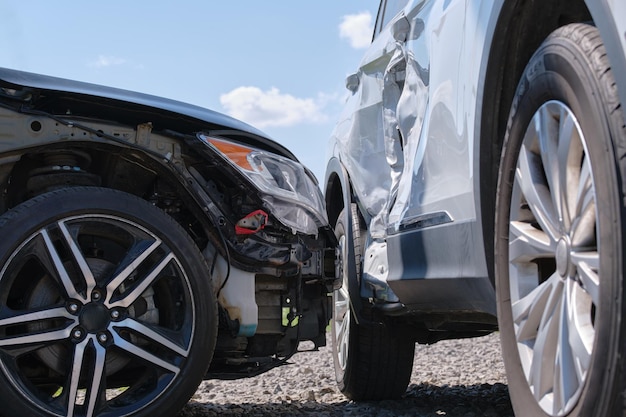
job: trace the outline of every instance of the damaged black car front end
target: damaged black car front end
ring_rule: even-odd
[[[327,222],[323,200],[315,178],[289,151],[254,128],[229,117],[205,109],[153,96],[0,68],[0,398],[10,405],[12,415],[171,415],[187,401],[202,378],[236,378],[256,375],[285,362],[297,349],[300,341],[311,341],[314,348],[325,345],[325,334],[332,308],[329,295],[335,284],[335,237]]]

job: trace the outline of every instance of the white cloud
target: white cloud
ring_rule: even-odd
[[[257,87],[247,86],[242,86],[220,96],[220,102],[229,115],[260,128],[269,127],[281,127],[292,126],[299,123],[313,123],[324,122],[326,118],[322,111],[323,107],[328,103],[329,97],[321,94],[317,99],[309,98],[298,98],[288,94],[284,94],[274,87],[267,91],[263,91]]]
[[[340,37],[347,39],[352,47],[358,49],[367,47],[371,42],[373,29],[372,16],[368,11],[344,16],[340,25],[339,24]]]
[[[125,59],[113,56],[99,55],[96,60],[89,63],[89,67],[101,68],[122,65],[126,63]]]

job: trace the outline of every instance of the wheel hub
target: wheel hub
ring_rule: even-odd
[[[95,333],[105,331],[110,323],[110,315],[108,309],[103,305],[99,303],[90,303],[85,306],[80,315],[79,321],[82,327],[90,333]]]
[[[556,261],[557,271],[561,278],[565,278],[569,275],[570,265],[570,250],[571,246],[567,237],[562,237],[559,241],[557,245],[555,257]]]

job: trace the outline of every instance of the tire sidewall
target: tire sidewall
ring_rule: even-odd
[[[191,343],[191,348],[185,364],[166,391],[161,393],[153,402],[132,416],[173,415],[184,405],[195,390],[205,374],[211,359],[217,333],[217,303],[212,288],[206,263],[195,244],[182,228],[158,208],[133,195],[113,190],[94,187],[76,187],[76,188],[57,190],[36,197],[20,205],[0,218],[0,230],[3,237],[0,241],[0,270],[2,270],[11,256],[24,240],[45,226],[65,218],[87,214],[114,215],[134,222],[159,237],[176,255],[186,274],[195,310],[195,328]],[[13,415],[41,415],[42,410],[24,401],[23,395],[14,388],[4,371],[0,371],[0,382],[4,388],[0,392],[0,398]]]
[[[344,392],[350,384],[349,382],[351,373],[353,358],[353,346],[355,346],[355,337],[359,327],[355,325],[355,320],[349,299],[348,301],[349,328],[348,352],[346,360],[345,369],[342,369],[339,362],[339,351],[337,340],[337,328],[334,316],[331,324],[332,346],[333,361],[336,381],[341,392]],[[347,229],[345,225],[347,221],[348,211],[342,210],[338,218],[335,228],[335,234],[338,240],[344,236],[344,245],[351,245],[353,241],[351,236],[346,235]],[[337,292],[340,290],[334,290],[332,299],[333,305],[333,310],[335,309]],[[342,259],[344,272],[347,268],[346,262],[354,261],[350,259]],[[347,285],[344,281],[342,285]]]
[[[592,165],[596,190],[596,204],[600,229],[599,241],[603,244],[600,254],[600,304],[596,310],[595,339],[590,367],[579,401],[568,416],[609,415],[610,411],[601,409],[608,406],[614,393],[606,389],[615,385],[621,328],[622,304],[622,230],[618,175],[612,141],[613,133],[605,111],[602,92],[583,54],[576,51],[571,42],[553,34],[534,55],[527,67],[518,89],[508,122],[498,188],[496,214],[496,286],[498,301],[498,314],[504,360],[514,409],[526,416],[545,416],[531,392],[520,361],[513,324],[510,298],[508,249],[509,217],[513,179],[523,137],[535,112],[547,101],[558,100],[570,108],[576,117],[587,141],[587,150]]]

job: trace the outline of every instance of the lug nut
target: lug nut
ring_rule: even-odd
[[[107,335],[104,333],[102,333],[98,335],[98,340],[102,343],[106,343],[108,339]]]
[[[81,329],[75,329],[72,334],[72,336],[76,339],[81,339],[83,335],[83,333]]]
[[[120,316],[120,312],[116,310],[112,310],[114,311],[111,311],[111,318],[115,320],[119,319]]]
[[[92,294],[92,299],[96,301],[97,301],[101,298],[101,294],[99,292],[95,291]]]
[[[69,311],[72,313],[76,313],[78,311],[79,307],[76,303],[71,303],[69,306]]]

